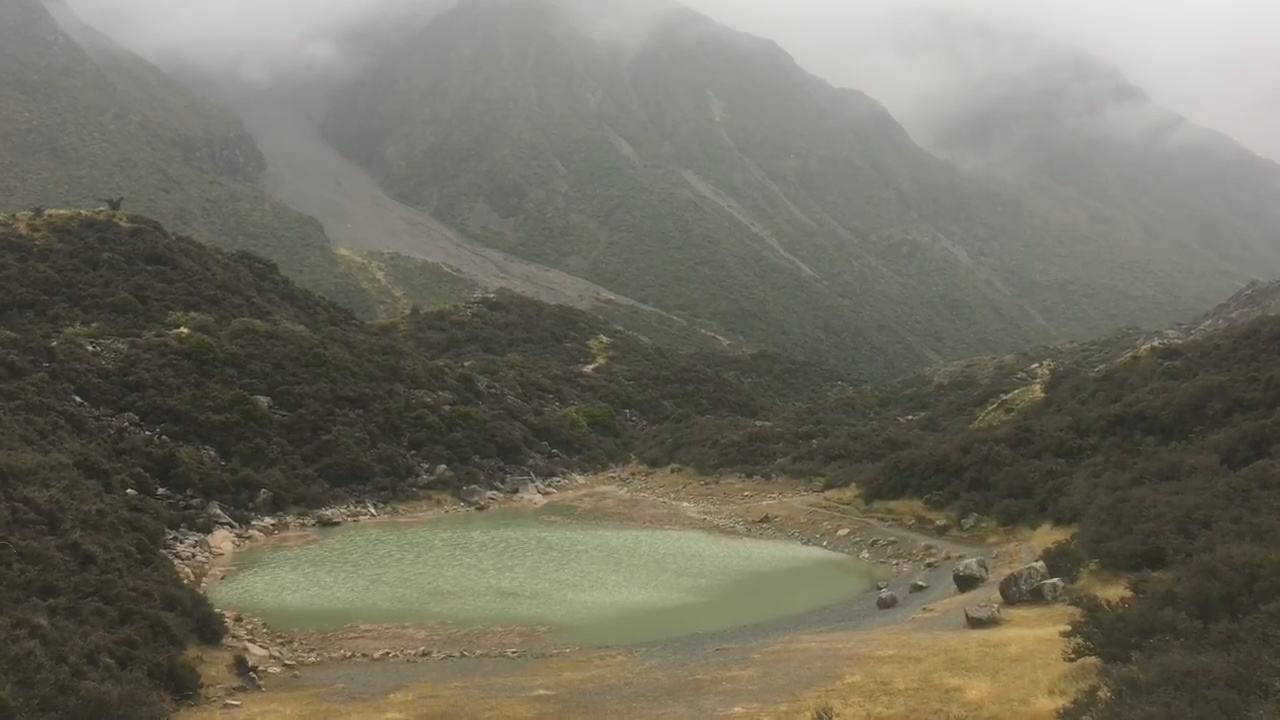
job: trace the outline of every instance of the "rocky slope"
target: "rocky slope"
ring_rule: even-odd
[[[391,194],[493,247],[569,272],[737,339],[894,376],[937,360],[1012,350],[1040,342],[1096,335],[1126,324],[1165,325],[1231,291],[1242,265],[1205,264],[1208,241],[1153,242],[1156,232],[1132,233],[1137,211],[1027,192],[958,170],[921,149],[876,101],[859,92],[834,88],[803,71],[774,43],[736,33],[684,9],[646,15],[645,31],[620,37],[585,4],[534,0],[472,0],[432,20],[419,34],[390,50],[342,93],[324,123],[325,136],[346,156],[369,169]],[[1262,219],[1241,215],[1236,218],[1254,233]],[[1153,165],[1137,173],[1166,173]]]

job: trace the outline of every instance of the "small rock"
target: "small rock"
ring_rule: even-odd
[[[879,591],[885,591],[888,587],[888,581],[878,581],[876,584],[876,589]]]
[[[266,671],[268,674],[275,675],[281,674],[283,672],[281,668],[272,666],[274,667],[269,667]]]
[[[761,524],[766,524],[771,522],[775,519],[773,515],[767,512],[756,519],[754,523]]]
[[[917,593],[926,590],[930,587],[929,583],[923,579],[916,579],[909,585],[909,593]]]
[[[841,528],[836,532],[835,537],[838,538],[843,538],[847,536],[851,533],[851,529],[847,528]]]
[[[253,642],[247,641],[244,644],[245,650],[252,656],[260,658],[266,658],[270,657],[270,651]]]
[[[969,628],[976,629],[993,627],[999,625],[1002,620],[998,606],[988,605],[985,604],[974,607],[965,608],[964,613],[966,623]]]
[[[953,568],[952,575],[955,586],[961,592],[967,592],[980,586],[988,579],[989,571],[989,566],[985,557],[979,556],[962,561]]]
[[[228,699],[223,701],[222,706],[225,709],[236,709],[242,707],[242,702],[235,700]]]
[[[882,609],[889,609],[895,607],[899,604],[899,599],[896,593],[888,590],[882,590],[877,597],[876,604],[877,608]]]
[[[130,488],[125,490],[125,495],[128,497],[136,497],[140,494],[134,489]]]
[[[962,518],[959,523],[962,531],[968,532],[978,525],[981,521],[982,517],[976,513],[971,512]]]

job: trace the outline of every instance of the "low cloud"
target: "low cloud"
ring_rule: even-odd
[[[1018,35],[1027,33],[1086,50],[1113,64],[1160,103],[1199,122],[1222,129],[1272,157],[1280,157],[1280,50],[1273,37],[1280,24],[1280,4],[1247,0],[1125,0],[1079,0],[1069,3],[1042,0],[713,0],[685,0],[688,5],[736,29],[776,40],[807,68],[837,84],[867,90],[912,124],[955,89],[953,71],[1003,73],[1026,60],[1022,49],[974,44],[963,65],[932,50],[918,30],[941,10]],[[186,64],[263,83],[275,77],[302,72],[337,72],[361,63],[368,50],[357,41],[371,27],[405,29],[453,0],[67,0],[85,19],[147,56],[162,62]],[[598,35],[630,41],[641,34],[665,0],[561,0],[586,11],[587,25]]]

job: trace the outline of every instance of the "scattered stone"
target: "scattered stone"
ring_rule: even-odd
[[[257,395],[252,397],[253,401],[263,410],[269,412],[273,411],[274,404],[272,398],[262,395]]]
[[[266,658],[270,657],[270,651],[255,643],[247,640],[244,644],[245,650],[252,656],[256,658]]]
[[[965,620],[968,627],[972,629],[978,629],[994,627],[998,625],[1003,621],[998,606],[984,604],[974,607],[967,607],[964,611]]]
[[[1041,561],[1036,561],[1011,572],[1002,579],[999,585],[999,593],[1006,604],[1014,605],[1028,602],[1032,600],[1032,593],[1037,586],[1049,578],[1049,574],[1045,563]]]
[[[923,579],[916,579],[909,585],[909,593],[917,593],[926,590],[930,587],[929,583]]]
[[[1065,596],[1066,590],[1066,584],[1064,580],[1060,578],[1051,578],[1036,585],[1031,594],[1033,602],[1054,603],[1058,602]]]
[[[281,668],[272,666],[274,667],[269,667],[266,671],[268,674],[275,675],[281,674],[283,672]]]
[[[766,524],[771,522],[775,520],[775,517],[771,513],[766,512],[756,519],[754,523],[761,524]]]
[[[968,592],[982,585],[989,577],[989,566],[985,557],[979,556],[963,560],[954,567],[952,573],[953,581],[957,589],[961,592]]]
[[[225,709],[237,709],[242,707],[242,702],[235,700],[228,699],[223,701],[222,706]]]
[[[334,508],[330,508],[319,511],[315,517],[317,525],[327,527],[337,526],[344,523],[346,519],[341,510]]]
[[[962,531],[967,532],[971,530],[981,522],[982,517],[976,513],[971,512],[962,518],[959,523]]]
[[[885,591],[888,587],[888,581],[878,581],[876,584],[876,589],[879,591]]]
[[[130,488],[125,490],[125,495],[128,497],[138,497],[139,494],[137,490]]]
[[[951,529],[952,525],[950,521],[945,519],[938,519],[933,522],[932,530],[935,534],[944,535],[948,533]]]
[[[899,599],[896,593],[888,590],[884,590],[879,593],[876,602],[877,609],[889,609],[895,607],[899,604]]]
[[[851,529],[847,528],[841,528],[836,532],[835,537],[838,538],[843,538],[847,536],[851,533]]]

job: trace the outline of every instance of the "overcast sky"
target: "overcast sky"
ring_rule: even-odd
[[[838,84],[869,90],[897,112],[904,99],[892,97],[894,89],[926,93],[929,85],[912,82],[907,65],[885,61],[886,22],[901,21],[904,6],[932,2],[1001,26],[1029,30],[1052,39],[1080,46],[1113,63],[1158,101],[1199,122],[1227,132],[1264,154],[1280,159],[1280,3],[1273,0],[1070,0],[923,0],[686,0],[687,4],[735,28],[776,40],[808,69]],[[278,68],[294,65],[315,66],[348,61],[332,38],[375,12],[416,2],[437,4],[446,0],[68,0],[87,20],[152,57],[171,55],[238,71],[265,80]]]

